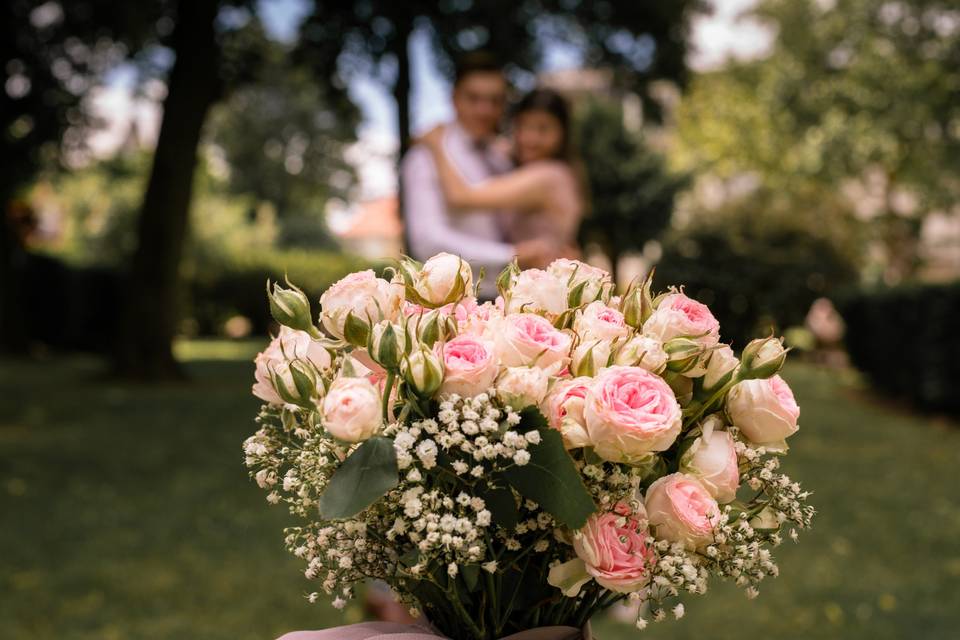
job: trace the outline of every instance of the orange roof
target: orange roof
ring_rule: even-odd
[[[358,203],[347,229],[340,235],[344,238],[355,238],[355,239],[376,237],[383,238],[399,238],[402,234],[402,225],[399,215],[398,200],[396,196],[390,196]]]

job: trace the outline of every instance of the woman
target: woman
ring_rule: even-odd
[[[550,241],[556,248],[555,257],[576,257],[576,238],[579,225],[585,210],[586,195],[572,141],[569,109],[565,99],[556,92],[548,89],[537,89],[526,95],[514,108],[512,119],[512,153],[517,166],[514,170],[472,185],[466,182],[443,151],[443,127],[437,127],[424,136],[423,141],[433,153],[444,194],[451,208],[504,209],[504,225],[508,241],[515,242],[536,239]]]

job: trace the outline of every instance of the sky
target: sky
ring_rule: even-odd
[[[395,189],[392,154],[396,147],[396,107],[388,89],[371,77],[352,77],[348,91],[363,113],[358,143],[350,152],[360,174],[361,197],[376,197],[390,193]],[[770,46],[773,36],[765,27],[741,15],[755,4],[756,0],[709,0],[714,9],[712,15],[697,18],[693,24],[692,39],[693,49],[687,62],[694,70],[703,71],[719,67],[729,57],[746,59],[762,55]],[[107,84],[96,92],[91,101],[94,109],[108,121],[106,128],[91,135],[89,142],[95,153],[108,156],[126,137],[132,119],[136,121],[139,133],[147,142],[155,139],[159,124],[159,104],[164,92],[164,86],[147,86],[147,99],[134,99],[130,90],[132,75],[129,69],[119,69],[108,78]],[[410,48],[412,64],[411,120],[414,132],[420,131],[451,118],[452,110],[449,100],[449,82],[437,72],[432,58],[427,33],[418,31],[412,36]],[[293,41],[310,5],[309,0],[258,0],[258,10],[267,31],[272,37],[282,41]],[[575,50],[558,44],[546,46],[544,69],[555,70],[579,67],[581,62]]]

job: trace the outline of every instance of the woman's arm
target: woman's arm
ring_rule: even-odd
[[[505,174],[492,177],[477,185],[468,184],[447,156],[442,147],[442,130],[439,126],[426,135],[423,140],[433,154],[442,187],[449,206],[460,208],[510,208],[522,210],[541,210],[548,207],[554,188],[563,177],[564,168],[560,163],[542,162],[517,169]]]

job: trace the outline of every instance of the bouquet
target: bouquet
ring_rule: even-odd
[[[295,286],[268,285],[269,303],[280,332],[257,358],[253,393],[263,401],[256,433],[243,444],[248,468],[271,504],[283,503],[302,523],[285,531],[287,548],[306,564],[305,574],[341,608],[367,578],[385,581],[402,601],[443,635],[456,640],[485,640],[548,625],[584,626],[593,615],[619,602],[635,604],[636,626],[683,615],[685,596],[706,593],[711,575],[733,580],[754,598],[760,581],[779,572],[769,550],[809,525],[814,512],[800,486],[777,469],[798,426],[799,409],[788,384],[778,375],[787,354],[780,340],[770,336],[747,344],[740,357],[720,341],[720,327],[708,308],[675,288],[654,296],[650,278],[635,281],[618,297],[608,273],[579,261],[558,260],[544,270],[507,267],[499,276],[497,302],[477,302],[470,265],[455,255],[440,254],[422,264],[406,257],[380,278],[371,270],[351,274],[330,287],[320,298],[319,323],[315,325],[308,298]]]

